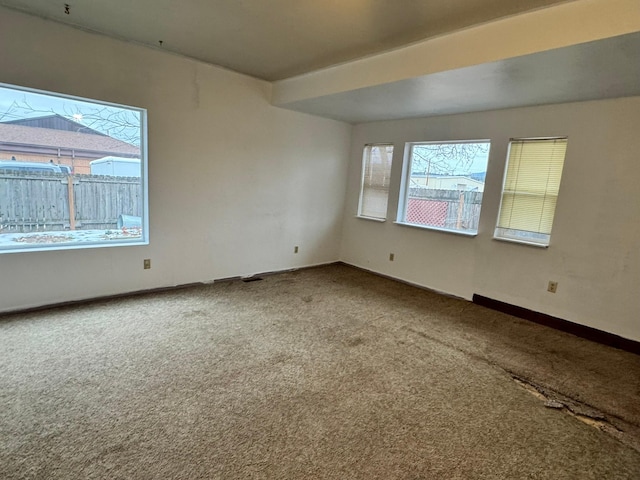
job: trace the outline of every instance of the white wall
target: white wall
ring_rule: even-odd
[[[541,107],[359,125],[352,130],[348,125],[269,106],[270,84],[176,56],[87,33],[0,8],[0,82],[21,85],[147,108],[149,114],[150,246],[0,254],[0,311],[152,288],[341,260],[466,299],[477,293],[640,341],[640,181],[640,135],[640,98]],[[493,142],[478,237],[472,238],[356,219],[362,144],[393,141],[396,145],[389,213],[392,220],[397,206],[404,142],[488,138]],[[499,203],[499,193],[509,137],[569,135],[569,145],[551,245],[547,250],[491,240]],[[560,282],[556,295],[545,292],[548,279]],[[152,258],[152,270],[142,270],[142,258]],[[300,245],[300,254],[293,255],[293,245]],[[394,263],[387,260],[390,252],[396,253]]]
[[[444,292],[469,299],[475,293],[640,341],[640,180],[640,97],[623,99],[537,107],[357,125],[354,129],[345,213],[341,259],[348,263]],[[474,238],[395,225],[404,146],[406,141],[490,139],[492,144],[478,236]],[[491,239],[500,203],[500,193],[509,138],[552,136],[569,135],[568,148],[550,246],[546,249],[502,242]],[[388,219],[385,224],[356,218],[363,144],[392,141],[395,145]],[[549,294],[546,290],[548,280],[559,281],[557,294]],[[390,252],[395,253],[395,262],[388,261]]]
[[[80,250],[0,254],[0,311],[152,288],[336,261],[338,257],[351,127],[346,124],[270,107],[270,84],[181,57],[92,34],[0,8],[0,82],[148,108],[149,134],[150,246],[141,246]],[[152,259],[152,270],[142,270],[142,259]],[[299,245],[300,253],[293,255],[293,245]]]

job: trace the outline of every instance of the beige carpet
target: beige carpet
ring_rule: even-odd
[[[341,265],[274,275],[252,283],[237,281],[0,318],[0,479],[582,479],[640,479],[640,457],[637,434],[640,423],[640,357],[603,346],[461,301],[440,296]]]

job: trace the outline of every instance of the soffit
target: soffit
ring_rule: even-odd
[[[110,36],[166,50],[266,80],[278,80],[396,48],[414,42],[511,15],[568,1],[564,0],[382,0],[112,0],[107,1],[77,0],[71,1],[69,15],[64,12],[65,1],[37,0],[0,0],[0,5]]]
[[[444,71],[428,75],[284,103],[279,106],[298,111],[354,123],[459,113],[538,105],[635,96],[640,96],[640,32],[614,37],[512,58]]]

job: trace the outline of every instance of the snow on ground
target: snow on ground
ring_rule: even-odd
[[[9,246],[43,244],[57,244],[96,243],[107,242],[113,240],[119,240],[141,238],[142,231],[138,228],[125,228],[121,229],[91,230],[58,231],[42,232],[20,233],[4,233],[0,231],[0,246]]]

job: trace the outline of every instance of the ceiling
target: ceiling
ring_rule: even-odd
[[[269,81],[279,80],[400,47],[407,44],[507,16],[566,2],[565,0],[248,0],[0,0],[0,5],[110,36],[166,50]],[[65,14],[65,3],[70,4],[69,13]]]
[[[273,105],[353,123],[640,95],[640,3],[636,0],[193,0],[0,0],[0,5],[80,28],[207,62],[274,83]],[[512,53],[481,59],[485,51]],[[563,17],[555,30],[550,19]],[[65,2],[69,2],[69,14],[65,13]],[[559,42],[556,49],[548,39]]]

